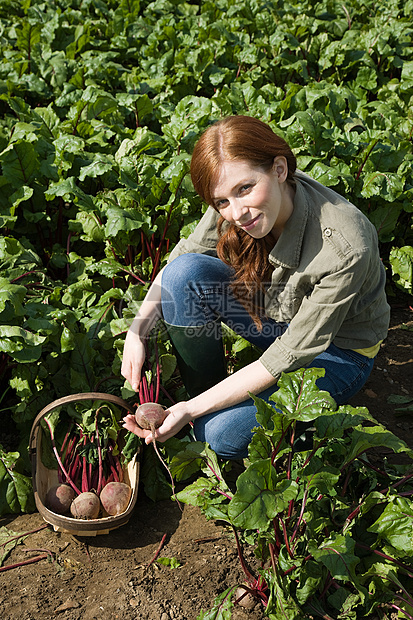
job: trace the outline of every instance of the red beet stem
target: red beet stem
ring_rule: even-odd
[[[52,426],[49,420],[45,417],[44,419],[49,429],[53,451],[59,465],[66,479],[65,481],[73,488],[77,495],[80,495],[80,492],[70,477],[63,464],[61,460],[60,456],[56,447],[53,430]]]
[[[152,438],[152,443],[155,451],[160,461],[165,468],[168,473],[171,483],[173,496],[175,499],[181,511],[183,510],[181,505],[179,501],[176,497],[176,494],[174,482],[172,475],[168,466],[160,454],[157,445],[155,435],[156,427],[152,422],[151,426]]]
[[[100,495],[101,489],[102,491],[103,466],[102,451],[99,432],[98,425],[98,416],[100,411],[100,407],[96,413],[95,420],[96,438],[98,453],[98,469],[99,473],[98,476],[97,491],[97,495]]]
[[[41,560],[45,559],[49,557],[49,556],[48,552],[44,554],[40,555],[30,559],[13,564],[0,567],[0,571],[2,572],[23,566],[35,563]]]

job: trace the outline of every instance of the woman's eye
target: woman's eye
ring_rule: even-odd
[[[244,185],[240,188],[240,192],[242,193],[247,191],[251,189],[252,185],[250,184],[246,184]]]

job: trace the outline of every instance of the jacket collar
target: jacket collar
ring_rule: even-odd
[[[270,262],[275,265],[293,269],[298,267],[299,263],[304,235],[309,213],[308,199],[303,186],[296,175],[295,180],[296,183],[293,213],[288,220],[277,242],[271,251],[269,257]]]

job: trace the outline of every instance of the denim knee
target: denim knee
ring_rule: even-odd
[[[234,427],[232,423],[232,428],[228,429],[219,424],[217,419],[213,420],[216,414],[210,414],[194,421],[194,432],[197,441],[207,443],[214,452],[221,458],[228,460],[235,460],[248,457],[248,447],[249,443],[252,438],[252,430],[249,438],[245,442],[239,435],[237,438],[233,437]],[[235,438],[235,442],[230,440]]]
[[[181,305],[187,297],[186,289],[192,271],[191,267],[194,263],[192,254],[185,254],[179,256],[165,267],[162,274],[161,291],[162,315],[166,322],[173,325],[182,324],[178,316],[177,310],[181,307]]]
[[[232,273],[231,268],[226,265],[218,258],[208,255],[196,253],[186,253],[179,256],[165,266],[162,276],[162,287],[169,289],[179,286],[185,286],[189,281],[200,282],[202,283],[210,281],[217,282],[230,281]]]
[[[167,323],[175,325],[199,325],[214,319],[216,314],[208,302],[210,295],[222,295],[222,288],[229,281],[231,274],[230,268],[217,258],[207,255],[192,253],[188,253],[179,256],[166,266],[162,274],[161,295],[163,317]]]
[[[193,275],[193,270],[192,268],[194,264],[193,254],[184,254],[179,256],[171,262],[166,265],[162,274],[162,298],[165,292],[173,293],[171,292],[177,292],[180,288],[185,286],[188,281],[188,277]]]

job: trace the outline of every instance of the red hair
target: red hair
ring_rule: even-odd
[[[296,169],[296,158],[285,140],[273,132],[267,124],[253,117],[239,115],[227,117],[210,126],[203,134],[195,146],[191,161],[190,173],[194,188],[207,204],[212,205],[212,196],[213,188],[217,183],[223,161],[244,161],[269,173],[275,158],[281,156],[286,159],[288,167],[287,182],[294,186],[293,176]],[[272,244],[268,238],[255,239],[246,232],[232,224],[225,225],[225,220],[221,217],[218,223],[219,240],[217,246],[218,257],[226,263],[234,268],[234,278],[232,284],[233,292],[251,316],[258,328],[262,325],[260,317],[263,311],[263,303],[264,283],[270,280],[272,269],[268,259],[269,252],[272,248]]]

